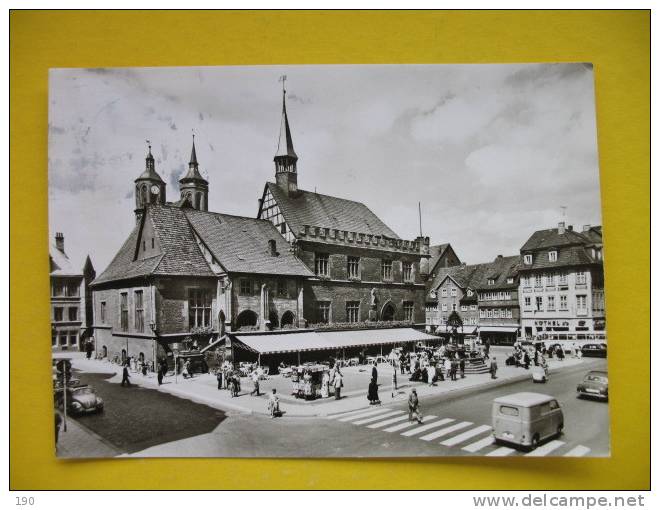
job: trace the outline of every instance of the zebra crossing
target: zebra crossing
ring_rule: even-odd
[[[326,419],[358,426],[379,433],[397,434],[404,437],[424,441],[445,448],[455,448],[469,454],[493,457],[519,456],[536,457],[554,456],[579,457],[587,455],[591,450],[587,446],[579,445],[570,448],[565,442],[558,439],[552,440],[526,453],[507,446],[495,445],[491,425],[481,425],[448,417],[440,417],[432,415],[424,416],[422,423],[409,421],[407,411],[383,407],[350,411],[327,416]]]

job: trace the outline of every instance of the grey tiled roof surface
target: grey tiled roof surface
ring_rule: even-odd
[[[93,283],[97,284],[149,275],[179,275],[207,277],[215,275],[204,258],[195,238],[194,231],[200,237],[222,266],[229,272],[237,272],[302,276],[312,276],[311,271],[289,251],[289,245],[269,221],[205,212],[169,205],[150,205],[147,210],[144,221],[151,221],[162,254],[145,259],[134,259],[138,247],[140,227],[136,226],[109,266]],[[271,257],[268,239],[275,239],[279,256]]]
[[[569,245],[590,243],[597,242],[602,242],[602,237],[600,234],[600,227],[593,227],[586,233],[582,233],[566,229],[564,233],[560,234],[556,228],[541,230],[534,232],[523,246],[520,251],[529,251],[547,248],[565,246]]]
[[[583,246],[570,246],[568,247],[558,248],[557,262],[550,262],[549,257],[549,251],[534,253],[532,264],[530,265],[521,264],[520,269],[523,270],[544,269],[583,265],[596,263],[598,262],[591,258]]]
[[[436,289],[448,275],[463,289],[470,288],[476,290],[496,290],[516,288],[518,283],[517,278],[519,262],[519,256],[500,257],[496,258],[493,262],[470,265],[462,265],[438,269],[430,289]],[[507,285],[506,280],[510,277],[514,277],[514,283]],[[488,278],[495,278],[494,285],[488,285]]]
[[[105,270],[93,281],[93,285],[119,280],[127,279],[147,275],[152,273],[158,265],[163,255],[160,255],[142,260],[134,260],[134,256],[137,245],[139,232],[139,226],[135,226],[133,230],[118,252]]]
[[[280,210],[293,233],[297,234],[302,230],[304,225],[316,226],[382,236],[399,239],[398,235],[385,224],[363,203],[303,190],[299,190],[295,197],[289,197],[274,183],[267,183],[268,188],[279,206]]]
[[[431,247],[429,249],[431,257],[429,261],[429,269],[433,269],[448,247],[450,246],[448,242],[443,244],[429,246]]]
[[[270,222],[265,220],[214,213],[202,212],[190,209],[184,209],[191,225],[223,267],[230,272],[234,272],[304,276],[313,276],[312,272],[297,258],[290,251],[290,245],[279,233],[274,225]],[[276,241],[277,256],[271,256],[268,242],[272,239]]]

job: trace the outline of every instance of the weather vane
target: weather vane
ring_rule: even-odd
[[[280,82],[282,83],[283,93],[286,93],[285,87],[285,83],[287,79],[287,76],[285,75],[283,75],[279,77],[278,82]]]

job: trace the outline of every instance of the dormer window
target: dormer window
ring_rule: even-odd
[[[507,284],[513,284],[514,282],[514,278],[512,277],[508,277],[506,281],[507,281]]]
[[[494,285],[495,283],[495,279],[493,278],[488,278],[487,280],[487,284],[490,285]]]
[[[467,296],[471,297],[473,295],[473,291],[469,289],[467,291]]]
[[[525,254],[523,258],[524,264],[529,265],[533,264],[532,263],[532,255],[530,254]]]
[[[555,250],[549,252],[549,261],[552,262],[557,262],[558,252]]]

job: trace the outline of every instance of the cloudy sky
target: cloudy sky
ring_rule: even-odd
[[[432,244],[450,242],[463,262],[485,262],[500,254],[515,254],[534,230],[556,226],[565,205],[568,224],[600,224],[600,198],[592,67],[581,64],[542,65],[299,66],[72,69],[51,70],[49,106],[49,166],[50,234],[64,232],[67,252],[77,262],[89,253],[98,272],[105,268],[134,225],[134,180],[144,169],[147,138],[152,142],[157,170],[167,184],[167,200],[178,199],[178,181],[187,167],[194,130],[200,169],[210,183],[209,210],[255,217],[264,182],[274,179],[273,155],[276,149],[281,110],[280,75],[287,74],[287,108],[297,155],[299,187],[364,202],[404,239],[413,239],[419,232],[417,202],[421,202],[424,235],[430,235]]]

